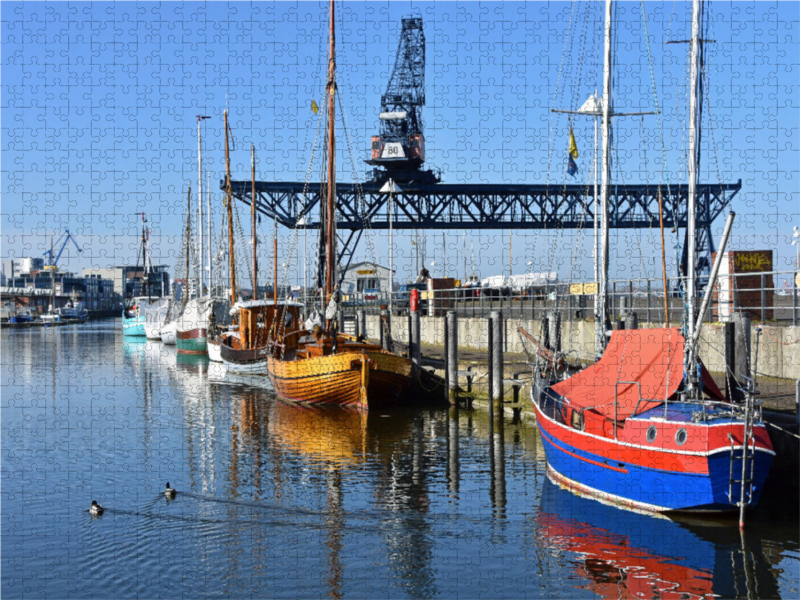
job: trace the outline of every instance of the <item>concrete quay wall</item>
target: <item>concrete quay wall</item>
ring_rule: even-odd
[[[784,379],[800,379],[800,326],[763,326],[759,341],[756,345],[756,324],[752,327],[751,364],[755,364],[757,345],[758,353],[756,369],[759,375]],[[564,321],[562,325],[562,350],[576,361],[594,362],[594,321]],[[719,373],[724,371],[724,328],[720,325],[703,325],[700,341],[700,357],[710,371]],[[458,322],[458,339],[460,348],[475,350],[488,349],[488,333],[487,318],[462,318]],[[541,340],[541,322],[507,318],[505,322],[504,351],[511,353],[523,353],[523,347],[517,328],[521,326]],[[444,344],[445,318],[421,316],[421,335],[423,343],[440,346]],[[395,316],[392,320],[392,338],[408,344],[408,318]],[[379,315],[367,315],[368,338],[379,339]],[[646,324],[642,329],[650,328]]]

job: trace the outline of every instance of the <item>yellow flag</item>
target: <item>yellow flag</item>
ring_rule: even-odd
[[[570,126],[570,143],[569,154],[573,159],[577,159],[579,155],[578,149],[575,140],[573,132],[571,125]]]
[[[319,108],[316,102],[312,98],[311,107],[311,108],[313,112],[316,116],[317,112],[318,114]]]

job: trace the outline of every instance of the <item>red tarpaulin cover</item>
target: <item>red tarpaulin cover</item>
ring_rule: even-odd
[[[621,420],[654,407],[673,395],[683,380],[683,363],[684,339],[678,328],[660,328],[654,329],[620,330],[613,332],[606,350],[598,362],[552,387],[555,392],[569,400],[571,404],[586,408],[592,408],[608,418],[614,419],[614,395],[616,382],[635,381],[641,385],[641,397],[643,401],[639,402],[639,390],[637,385],[618,383],[617,388],[617,419]],[[716,399],[725,399],[703,366],[704,391]]]

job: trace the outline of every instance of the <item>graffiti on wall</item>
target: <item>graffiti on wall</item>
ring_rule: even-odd
[[[735,272],[749,272],[772,271],[772,257],[770,251],[753,251],[751,252],[736,252],[734,255],[734,268]]]

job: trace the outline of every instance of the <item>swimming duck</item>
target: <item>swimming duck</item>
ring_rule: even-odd
[[[95,515],[100,515],[104,512],[104,508],[100,505],[96,502],[98,501],[93,500],[91,506],[89,510],[90,514]]]
[[[165,492],[164,492],[166,497],[171,499],[175,497],[176,495],[176,490],[170,487],[170,483],[168,482],[167,481],[165,488]]]

